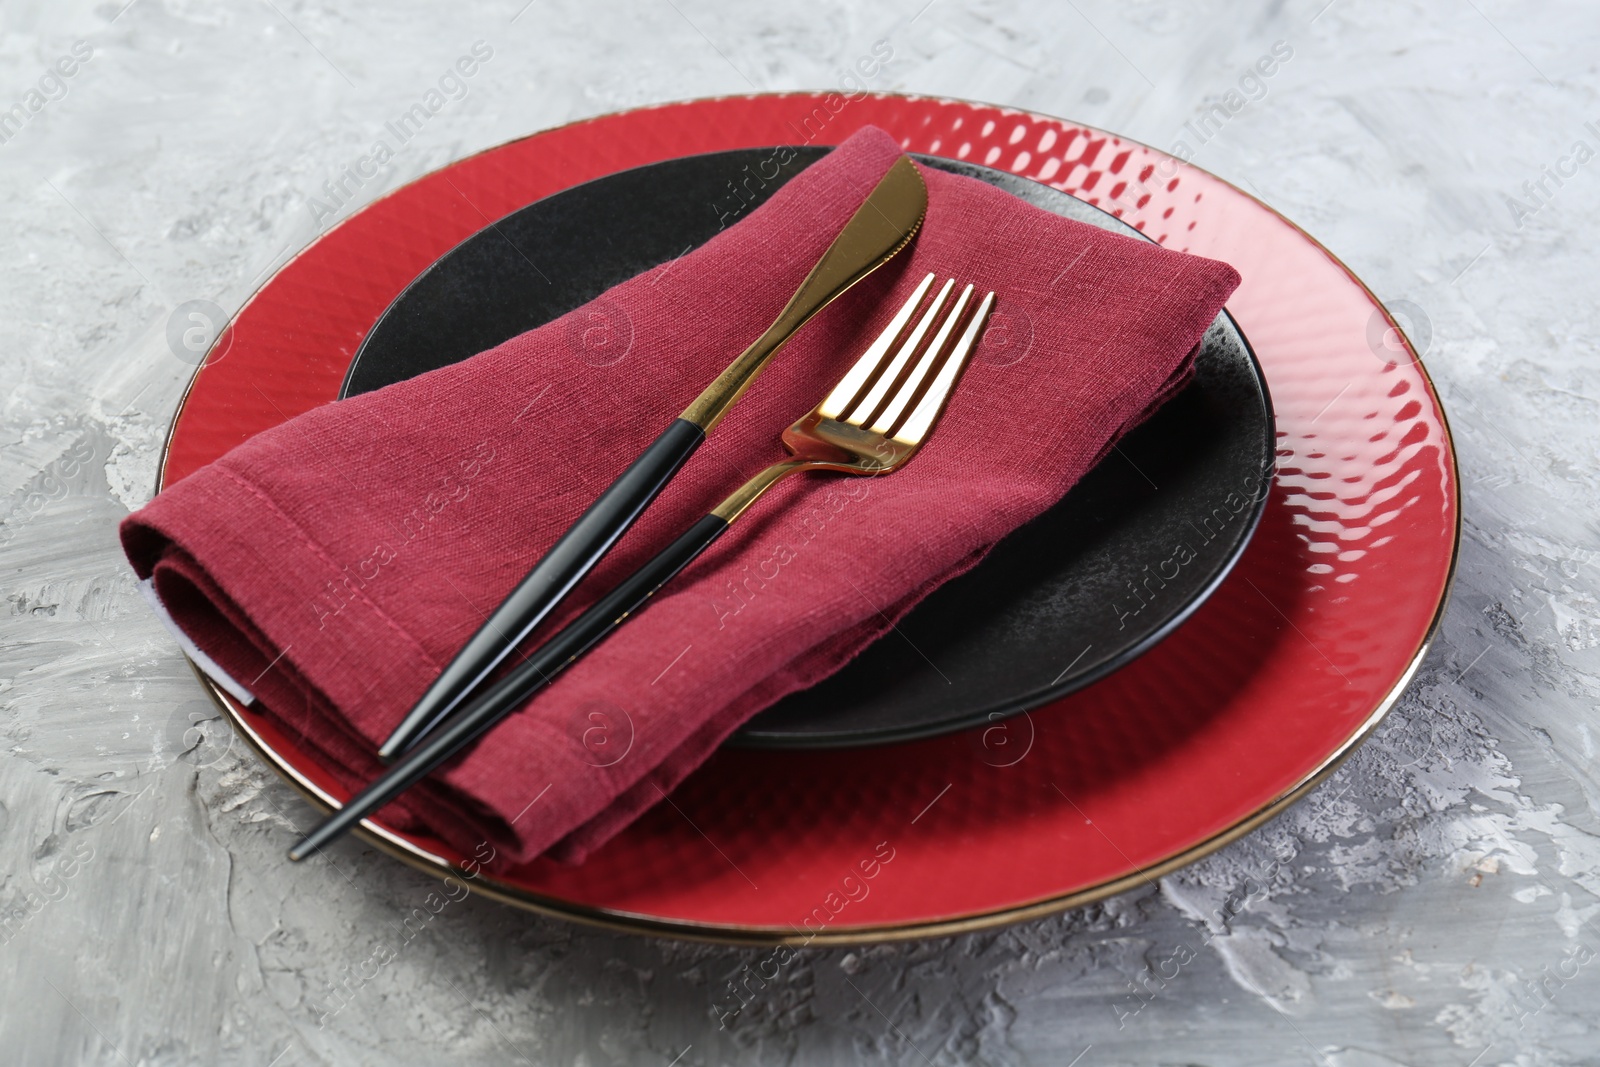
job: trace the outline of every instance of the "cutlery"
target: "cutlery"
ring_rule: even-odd
[[[651,596],[716,541],[737,518],[778,482],[799,471],[826,471],[868,476],[892,473],[904,466],[928,439],[967,365],[995,300],[990,292],[971,310],[972,285],[967,285],[949,312],[940,319],[955,282],[948,279],[913,326],[909,325],[936,278],[929,273],[870,346],[820,404],[781,434],[783,444],[794,457],[765,467],[645,565],[412,748],[377,779],[290,849],[290,860],[299,860],[329,843],[403,792],[517,708],[645,605]]]
[[[875,186],[768,329],[734,360],[563,534],[453,658],[379,749],[378,756],[387,763],[422,732],[453,711],[588,573],[670,481],[789,338],[840,294],[891,258],[909,242],[926,215],[926,187],[912,162],[902,155]]]

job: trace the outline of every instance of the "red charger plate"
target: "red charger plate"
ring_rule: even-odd
[[[1443,610],[1459,543],[1458,481],[1447,422],[1424,368],[1383,307],[1334,256],[1270,208],[1217,178],[1136,142],[1054,118],[968,102],[888,95],[784,94],[691,101],[609,115],[533,135],[462,160],[383,197],[315,241],[257,292],[219,337],[193,379],[167,441],[160,484],[171,484],[259,431],[334,398],[353,353],[385,307],[423,269],[486,222],[564,188],[623,169],[694,153],[792,143],[834,144],[869,123],[891,131],[907,149],[1006,168],[1104,207],[1166,245],[1231,262],[1244,278],[1229,305],[1264,367],[1277,414],[1278,470],[1259,530],[1237,567],[1197,613],[1157,648],[1107,679],[1049,706],[981,730],[903,745],[813,752],[723,751],[580,868],[540,861],[467,879],[476,891],[531,909],[592,923],[673,936],[761,943],[848,943],[949,934],[1037,916],[1102,898],[1187,863],[1250,831],[1316,786],[1373,730],[1415,672]],[[269,764],[322,808],[345,800],[345,792],[290,738],[208,685],[236,728]],[[360,832],[377,847],[442,876],[468,860],[437,841],[372,823]]]

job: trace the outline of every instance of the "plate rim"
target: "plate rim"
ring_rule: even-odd
[[[424,873],[458,878],[473,893],[541,915],[608,930],[706,943],[760,947],[840,947],[954,937],[1048,916],[1115,896],[1186,866],[1234,842],[1277,816],[1326,780],[1368,739],[1412,681],[1436,635],[1449,600],[1459,551],[1452,552],[1444,593],[1422,640],[1397,682],[1343,744],[1301,780],[1243,819],[1158,863],[1086,888],[963,916],[832,928],[801,934],[798,928],[666,919],[638,912],[576,904],[534,892],[481,871],[475,875],[393,831],[364,819],[352,832],[364,842]],[[327,815],[339,808],[337,802],[278,755],[249,724],[241,708],[186,655],[190,668],[245,742],[311,805]],[[1459,545],[1460,522],[1457,518],[1455,545]]]
[[[1220,587],[1244,556],[1265,512],[1276,464],[1276,412],[1269,383],[1249,337],[1225,306],[1207,330],[1224,320],[1243,349],[1263,406],[1264,430],[1255,468],[1266,475],[1225,558],[1198,589],[1172,608],[1170,614],[1141,639],[1092,668],[998,701],[909,727],[884,727],[865,732],[845,733],[836,731],[805,734],[747,731],[748,721],[725,740],[726,747],[749,751],[800,752],[854,749],[927,740],[1015,718],[1076,693],[1124,668],[1151,651],[1193,616]],[[352,379],[375,334],[419,284],[446,260],[513,217],[540,204],[616,176],[685,160],[743,153],[772,153],[784,147],[829,153],[834,146],[765,145],[673,156],[601,175],[540,198],[489,221],[430,262],[389,301],[356,348],[340,382],[336,400],[348,399]],[[1100,228],[1157,245],[1157,241],[1110,212],[1075,195],[1027,177],[984,165],[928,153],[907,153],[920,162],[959,176],[966,170],[982,171],[1036,186],[1052,194],[1067,197],[1116,225]]]
[[[529,912],[608,930],[688,941],[760,947],[851,946],[956,936],[1052,915],[1113,896],[1205,857],[1267,823],[1321,784],[1371,736],[1414,678],[1440,630],[1453,590],[1459,562],[1463,524],[1459,462],[1452,426],[1438,388],[1403,327],[1366,283],[1323,243],[1264,200],[1206,169],[1184,163],[1268,212],[1314,248],[1360,289],[1403,341],[1436,409],[1449,465],[1453,518],[1448,562],[1435,609],[1403,671],[1372,710],[1332,752],[1291,786],[1238,821],[1157,863],[1082,889],[965,915],[882,924],[842,925],[801,937],[793,928],[666,919],[625,910],[584,906],[536,894],[485,873],[464,881],[470,891]],[[219,348],[226,353],[236,321],[283,271],[359,214],[358,210],[320,234],[274,269],[239,306],[191,374],[167,427],[158,462],[155,491],[166,487],[173,440],[199,376]],[[321,790],[264,745],[239,706],[184,654],[203,688],[258,757],[320,811],[330,809]],[[700,104],[752,99],[821,98],[817,92],[721,94],[618,109],[530,132],[443,164],[447,168],[526,140],[628,114]],[[432,876],[459,876],[466,872],[393,832],[364,820],[353,832],[362,841]],[[1059,116],[978,100],[928,94],[873,92],[872,98],[941,105],[962,105],[1031,117],[1101,133],[1165,156],[1172,154],[1133,138]],[[395,195],[433,176],[439,167],[377,197],[362,209]]]

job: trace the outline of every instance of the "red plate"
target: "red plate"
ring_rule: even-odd
[[[1229,305],[1263,364],[1277,412],[1280,468],[1259,531],[1238,566],[1196,615],[1160,646],[1110,678],[1048,707],[981,731],[903,745],[835,752],[722,751],[663,803],[577,869],[542,861],[469,881],[479,891],[544,912],[641,931],[750,942],[852,942],[943,934],[1039,915],[1099,898],[1197,858],[1255,827],[1315,786],[1370,732],[1414,673],[1441,613],[1458,546],[1458,485],[1448,427],[1428,377],[1375,298],[1321,246],[1256,199],[1153,149],[1059,119],[958,101],[878,95],[854,101],[832,95],[762,95],[674,104],[588,120],[489,150],[408,185],[350,217],[279,271],[234,319],[197,373],[171,432],[161,480],[177,480],[257,432],[334,398],[348,363],[377,316],[416,274],[483,224],[545,195],[621,169],[700,152],[799,142],[834,144],[867,123],[887,128],[909,149],[1009,169],[1104,206],[1168,246],[1230,261],[1245,279]],[[293,741],[216,693],[236,727],[278,771],[325,807],[345,794]],[[399,857],[443,874],[463,859],[435,841],[374,826],[364,836]]]

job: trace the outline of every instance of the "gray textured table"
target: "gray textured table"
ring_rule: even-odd
[[[325,0],[38,2],[0,2],[0,588],[0,1062],[22,1064],[605,1064],[824,1063],[1477,1065],[1594,1063],[1600,1056],[1600,809],[1596,549],[1600,533],[1596,278],[1600,17],[1580,0],[1525,9],[1506,0],[1295,0],[1260,5],[916,0],[873,8],[818,1],[744,8],[695,0],[331,4]],[[352,842],[328,864],[287,866],[282,849],[309,813],[260,763],[227,742],[176,648],[140,600],[113,537],[116,521],[150,495],[161,439],[191,369],[167,341],[173,309],[197,299],[232,311],[283,258],[347,210],[447,161],[536,129],[636,104],[757,89],[828,87],[878,39],[894,48],[880,87],[992,101],[1088,121],[1163,147],[1278,40],[1294,50],[1266,91],[1197,152],[1195,162],[1251,190],[1307,228],[1407,316],[1454,421],[1467,513],[1457,587],[1440,636],[1411,689],[1373,739],[1319,792],[1262,830],[1150,889],[1058,917],[950,941],[807,953],[774,995],[721,1032],[708,1011],[715,987],[758,953],[593,932],[470,898],[444,914],[334,1016],[320,1015],[330,987],[364,966],[385,930],[429,891],[427,878]],[[323,188],[475,40],[494,49],[478,76],[385,168],[334,205]],[[1227,927],[1205,925],[1223,899],[1268,870],[1277,880]],[[1152,978],[1152,962],[1202,940],[1207,946],[1172,979]]]

